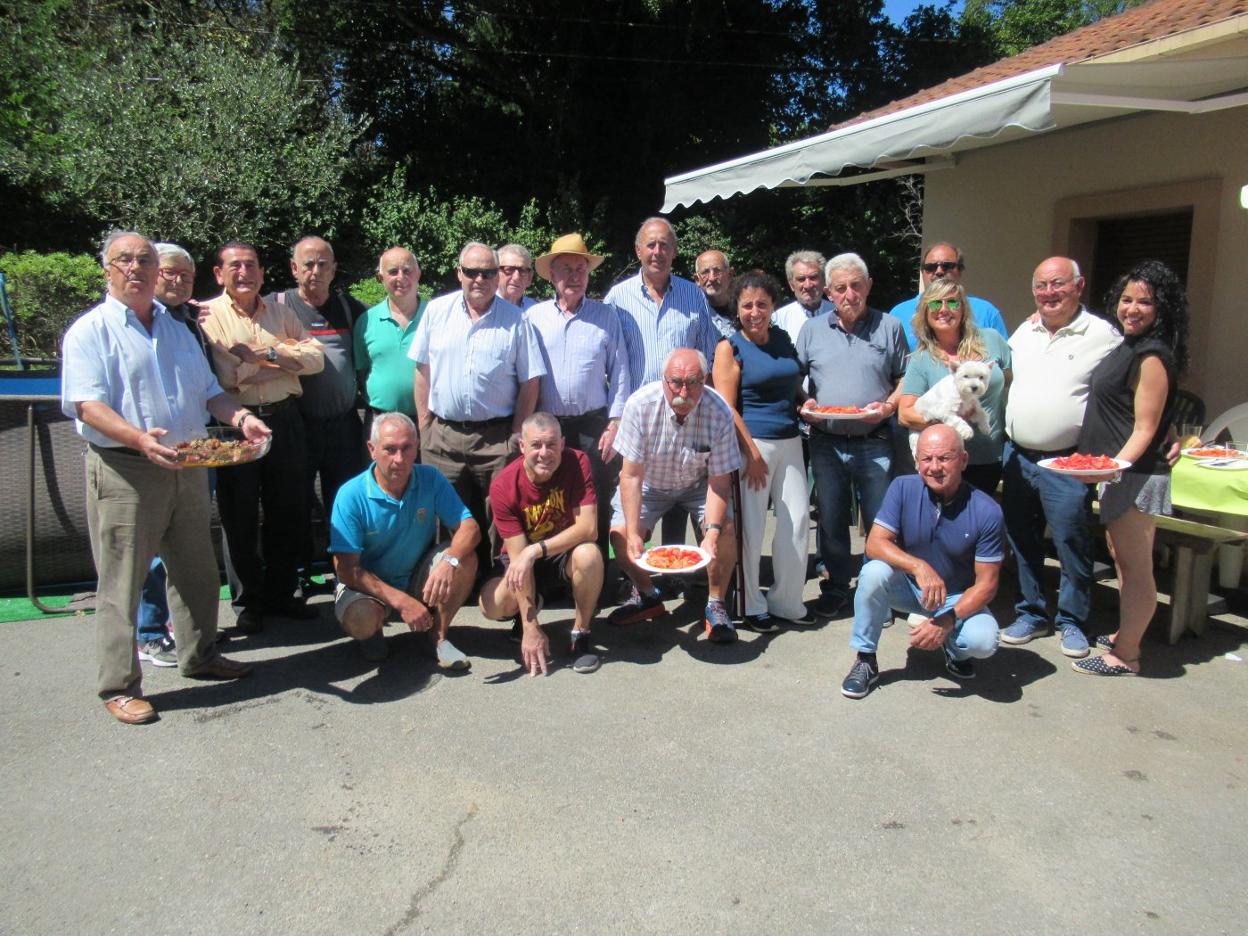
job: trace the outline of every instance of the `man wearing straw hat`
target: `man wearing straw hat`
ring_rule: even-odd
[[[568,447],[587,453],[598,498],[598,541],[605,551],[610,518],[610,501],[617,474],[609,466],[615,459],[613,442],[631,385],[627,353],[616,308],[587,297],[589,275],[603,262],[604,257],[590,253],[580,233],[570,233],[555,240],[548,251],[533,263],[538,275],[554,285],[556,298],[532,305],[525,313],[536,333],[546,373],[540,378],[537,410],[556,416]]]

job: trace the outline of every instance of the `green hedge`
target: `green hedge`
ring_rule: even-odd
[[[385,290],[381,282],[375,276],[357,281],[348,287],[348,292],[369,308],[375,305],[384,299],[386,295]],[[423,300],[427,302],[433,295],[433,288],[422,283],[417,288]]]
[[[33,251],[0,255],[0,271],[4,272],[6,290],[15,315],[20,354],[28,358],[59,358],[61,337],[68,325],[84,311],[98,303],[104,294],[105,284],[99,260],[86,254],[71,255],[64,253],[40,254]],[[6,329],[0,331],[0,347],[5,357],[12,357],[13,351]]]

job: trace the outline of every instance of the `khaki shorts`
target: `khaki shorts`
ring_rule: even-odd
[[[427,580],[433,568],[442,558],[449,548],[450,544],[449,540],[431,546],[417,564],[409,580],[407,593],[419,599],[423,591]],[[370,595],[349,588],[340,582],[335,589],[334,607],[336,619],[341,623],[348,608],[357,601],[362,600],[370,601],[385,609],[388,618],[395,616],[396,612],[382,601]]]

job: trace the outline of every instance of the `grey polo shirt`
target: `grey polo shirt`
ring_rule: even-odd
[[[820,406],[865,406],[870,403],[883,401],[892,393],[905,370],[908,348],[903,329],[896,319],[875,309],[869,308],[848,334],[842,327],[837,313],[831,312],[810,319],[801,327],[796,344],[799,362],[810,379],[810,391]],[[840,435],[869,435],[879,426],[858,421],[831,420],[818,425],[818,430]]]

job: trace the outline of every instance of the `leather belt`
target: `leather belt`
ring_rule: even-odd
[[[248,407],[256,416],[263,417],[276,414],[286,408],[292,401],[292,397],[289,396],[279,401],[258,404]]]
[[[506,416],[480,421],[466,421],[446,419],[435,414],[435,418],[444,425],[462,432],[478,432],[488,427],[511,422],[512,416]]]

